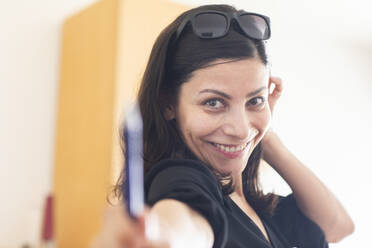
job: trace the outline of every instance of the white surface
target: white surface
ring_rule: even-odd
[[[0,194],[1,198],[0,215],[0,247],[12,248],[27,243],[34,245],[39,242],[42,211],[46,194],[50,191],[51,185],[54,150],[55,123],[59,64],[60,40],[60,34],[63,20],[79,9],[95,1],[92,0],[35,0],[31,1],[23,0],[16,0],[10,1],[0,0],[0,119]]]

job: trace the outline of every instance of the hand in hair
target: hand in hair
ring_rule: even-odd
[[[273,113],[274,108],[276,104],[282,93],[283,89],[283,84],[282,79],[278,77],[270,76],[269,83],[269,89],[274,85],[272,92],[270,91],[268,100],[271,112]]]

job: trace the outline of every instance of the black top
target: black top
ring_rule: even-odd
[[[164,160],[155,165],[147,175],[145,179],[145,189],[146,203],[152,206],[158,201],[164,199],[174,199],[183,202],[206,218],[213,230],[214,234],[214,248],[271,248],[289,248],[293,247],[302,248],[326,248],[328,246],[323,233],[317,225],[301,213],[292,194],[286,197],[280,197],[279,203],[273,216],[259,215],[268,235],[272,245],[267,241],[263,234],[254,222],[231,200],[229,196],[223,194],[216,178],[212,172],[205,166],[199,162],[194,160],[172,160]]]

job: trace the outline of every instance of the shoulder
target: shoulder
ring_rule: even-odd
[[[154,178],[162,174],[172,174],[179,177],[186,177],[190,175],[195,175],[213,180],[217,180],[216,179],[213,173],[207,166],[196,160],[186,159],[166,159],[155,164],[152,168],[147,174],[145,178],[145,181],[147,184],[153,182]],[[187,173],[185,174],[182,173]]]
[[[204,164],[196,160],[172,159],[167,159],[156,163],[148,173],[145,178],[145,193],[146,203],[151,206],[164,199],[172,199],[183,203],[192,209],[197,212],[207,220],[213,229],[215,239],[213,247],[224,247],[227,237],[227,227],[228,223],[223,205],[224,205],[224,199],[220,184],[211,170]]]
[[[197,160],[181,159],[166,159],[155,164],[145,177],[145,192],[146,196],[150,196],[154,194],[158,195],[167,192],[183,192],[187,191],[200,192],[210,195],[217,200],[222,200],[223,197],[219,182],[211,170],[204,164]]]

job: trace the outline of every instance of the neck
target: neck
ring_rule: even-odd
[[[242,181],[242,177],[240,173],[239,175],[235,175],[233,176],[234,184],[234,189],[233,193],[231,193],[232,196],[241,197],[245,198],[244,197]]]

